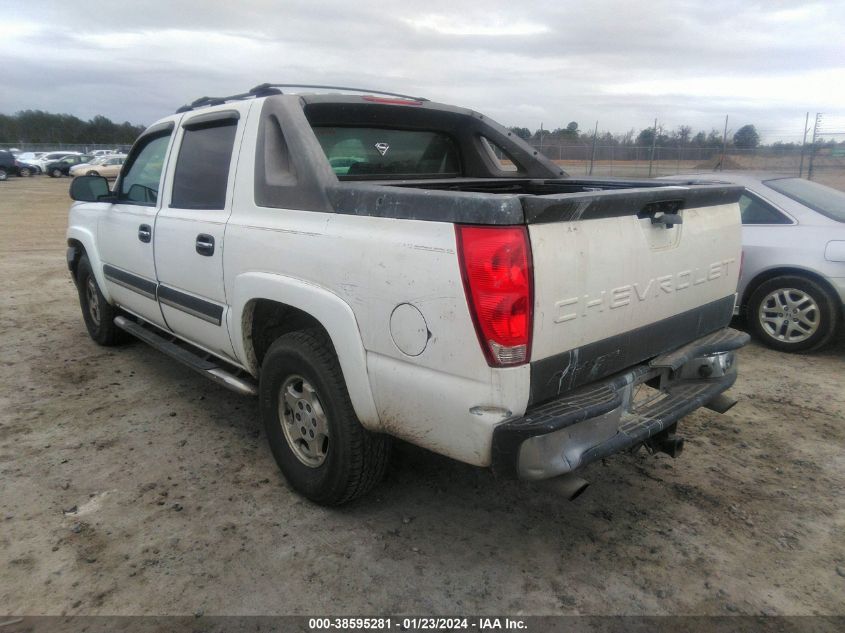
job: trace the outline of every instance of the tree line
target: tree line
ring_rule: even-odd
[[[102,115],[98,115],[87,121],[81,119],[73,115],[51,113],[39,110],[23,110],[12,115],[0,114],[0,142],[7,144],[39,143],[46,144],[103,144],[130,145],[146,127],[142,125],[136,125],[129,122],[117,123]]]
[[[99,114],[86,122],[73,115],[51,113],[39,110],[24,110],[11,115],[0,114],[0,143],[9,144],[41,143],[84,144],[104,144],[127,145],[131,144],[146,127],[128,122],[116,123]],[[604,146],[620,146],[721,148],[723,144],[723,133],[715,128],[707,132],[699,131],[694,134],[691,126],[682,125],[672,130],[666,130],[660,126],[644,128],[638,132],[633,128],[621,135],[603,131],[597,135],[596,142]],[[592,144],[594,133],[581,131],[577,122],[573,121],[561,128],[531,131],[528,127],[514,127],[508,128],[518,136],[529,141],[559,144]],[[728,141],[728,146],[751,149],[761,145],[760,136],[754,124],[746,124],[739,128]],[[799,143],[774,142],[771,146],[775,148],[789,148],[800,147]],[[819,140],[816,145],[836,145],[834,141]]]
[[[639,146],[708,148],[713,149],[722,148],[724,141],[723,133],[715,128],[707,132],[699,131],[694,134],[691,126],[682,125],[672,130],[666,130],[660,126],[644,128],[637,132],[634,128],[623,134],[615,134],[608,132],[600,132],[596,137],[596,144],[604,146]],[[593,131],[584,132],[580,130],[577,122],[573,121],[564,127],[551,130],[537,130],[533,132],[527,127],[510,127],[510,131],[525,140],[537,143],[546,142],[553,144],[593,144]],[[754,124],[746,124],[739,128],[728,140],[728,146],[743,149],[752,149],[761,145],[761,138]],[[784,142],[777,141],[770,147],[787,149],[800,147],[800,143]],[[819,139],[816,146],[837,144],[833,141],[826,141]]]

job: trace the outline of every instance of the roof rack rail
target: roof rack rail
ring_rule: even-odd
[[[391,96],[400,98],[426,102],[430,100],[422,97],[414,96],[393,92],[376,90],[354,87],[308,84],[277,84],[266,83],[258,85],[249,92],[253,93],[262,93],[270,89],[293,88],[302,88],[326,90],[337,90],[357,92],[379,95]],[[281,94],[281,89],[278,92],[270,94]]]
[[[191,111],[197,108],[224,104],[229,101],[242,100],[250,98],[256,98],[274,95],[283,94],[281,88],[302,88],[326,90],[338,90],[389,96],[424,102],[429,99],[392,92],[359,88],[327,85],[301,84],[279,84],[263,83],[251,89],[247,92],[225,97],[211,97],[207,96],[201,97],[188,104],[182,106],[176,110],[176,114]]]

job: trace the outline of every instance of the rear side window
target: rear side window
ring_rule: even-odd
[[[791,221],[773,207],[755,196],[751,196],[746,193],[741,196],[739,202],[741,212],[742,224],[746,225],[763,224],[791,224]]]
[[[237,119],[225,119],[185,129],[176,164],[170,207],[175,208],[216,210],[224,208],[227,188],[229,171],[237,123]]]
[[[335,174],[343,180],[367,179],[453,177],[461,175],[461,167],[457,145],[448,135],[440,132],[362,127],[316,126],[314,132]]]

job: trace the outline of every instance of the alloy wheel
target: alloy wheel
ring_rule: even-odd
[[[810,294],[795,288],[782,288],[769,293],[760,304],[757,316],[764,332],[774,339],[788,343],[799,343],[808,339],[818,331],[820,324],[820,310],[816,301]]]

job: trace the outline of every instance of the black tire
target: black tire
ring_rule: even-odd
[[[118,314],[117,310],[107,302],[100,290],[88,259],[87,255],[82,255],[77,267],[76,283],[84,321],[90,337],[101,346],[111,346],[116,345],[126,340],[125,333],[114,324],[114,319]],[[92,309],[91,297],[96,297],[96,310]]]
[[[55,168],[50,171],[50,176],[53,177],[61,177],[63,174],[61,170],[62,169]]]
[[[22,177],[28,177],[32,175],[32,173],[30,169],[25,167],[19,169],[19,176]]]
[[[99,176],[99,174],[97,171],[93,170],[89,170],[87,173],[86,171],[86,175],[91,176]]]
[[[786,275],[767,280],[754,290],[747,304],[746,320],[755,336],[768,347],[785,352],[802,352],[820,349],[831,340],[837,329],[841,307],[838,300],[816,281],[797,275]]]
[[[391,444],[389,436],[369,432],[361,426],[354,412],[337,358],[329,338],[321,330],[307,330],[283,335],[271,345],[263,360],[260,378],[259,395],[261,416],[272,452],[280,469],[293,488],[308,499],[323,505],[341,505],[365,494],[382,479],[388,463]],[[315,463],[308,465],[303,460],[303,451],[296,442],[290,443],[283,429],[287,416],[291,423],[288,433],[299,434],[300,424],[318,424],[314,418],[293,422],[294,411],[283,402],[283,412],[279,408],[281,388],[286,385],[296,385],[298,380],[301,391],[306,392],[305,384],[312,388],[318,404],[306,414],[299,401],[299,409],[303,415],[316,415],[318,407],[322,412],[320,425],[327,429],[322,446],[322,463],[315,452]],[[307,442],[306,427],[301,426],[302,432]]]
[[[8,175],[5,169],[1,168],[0,169],[0,181],[4,181],[7,180]]]

